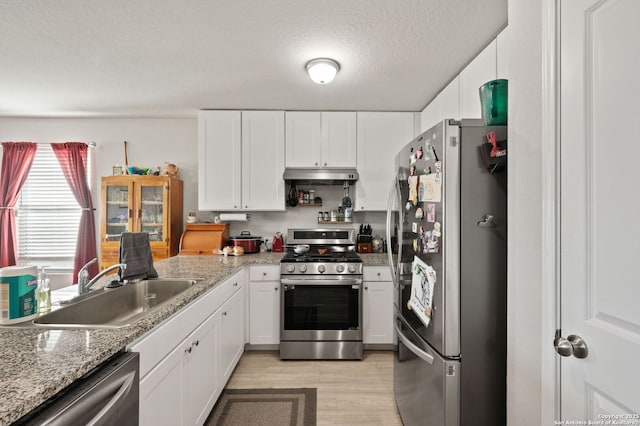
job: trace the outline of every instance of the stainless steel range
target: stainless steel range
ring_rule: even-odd
[[[281,262],[282,301],[280,340],[280,359],[362,359],[363,350],[362,339],[362,261],[355,252],[355,229],[289,229],[287,238],[288,250]],[[306,253],[296,254],[293,247],[306,245],[310,248]]]

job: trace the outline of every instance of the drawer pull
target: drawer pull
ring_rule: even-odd
[[[196,348],[199,344],[199,340],[197,340],[193,342],[192,345],[192,346],[196,346]]]
[[[185,349],[185,353],[191,353],[192,351],[192,347],[190,346]]]
[[[234,283],[233,284],[234,287],[238,287],[238,283],[236,282]]]
[[[278,291],[279,288],[278,287],[274,287],[274,290],[277,291]]]
[[[227,312],[226,311],[222,313],[222,316],[227,316]]]

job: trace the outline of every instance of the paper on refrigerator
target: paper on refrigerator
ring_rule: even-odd
[[[408,308],[413,311],[422,322],[429,327],[432,311],[433,292],[436,281],[436,271],[430,266],[417,257],[414,257],[412,268],[413,273],[411,291],[411,296],[408,302]]]

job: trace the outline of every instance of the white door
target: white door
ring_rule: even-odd
[[[596,424],[640,424],[640,281],[637,269],[640,258],[640,182],[637,166],[640,159],[640,141],[638,137],[638,123],[640,118],[640,3],[636,0],[564,0],[560,2],[561,69],[560,190],[561,327],[563,337],[578,335],[587,343],[587,358],[566,357],[561,360],[561,420],[604,421]]]

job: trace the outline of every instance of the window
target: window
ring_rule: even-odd
[[[35,158],[16,205],[16,216],[18,240],[18,258],[20,262],[49,266],[55,268],[73,268],[81,210],[63,174],[54,152],[49,144],[39,144]],[[92,156],[88,154],[88,176],[91,176]]]

